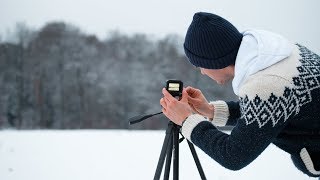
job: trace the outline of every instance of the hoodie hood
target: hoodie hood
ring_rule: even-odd
[[[234,78],[232,82],[233,89],[235,94],[239,96],[239,90],[248,77],[262,70],[271,66],[288,57],[292,53],[293,47],[287,39],[278,34],[273,33],[268,31],[260,30],[248,30],[243,32],[243,38],[236,58],[235,67],[235,73]]]

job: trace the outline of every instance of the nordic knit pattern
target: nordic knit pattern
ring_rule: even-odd
[[[215,109],[214,116],[212,123],[199,115],[191,115],[185,122],[182,128],[182,134],[205,152],[216,161],[228,169],[237,170],[246,166],[259,156],[270,143],[273,143],[282,149],[291,154],[295,166],[308,175],[316,177],[320,175],[320,169],[315,169],[320,166],[320,134],[316,134],[320,131],[320,57],[301,45],[296,45],[291,56],[278,63],[251,76],[241,87],[239,93],[239,102],[229,102],[223,103],[220,101],[211,103],[220,108]],[[234,127],[230,135],[224,133],[215,128],[219,125],[233,125]]]

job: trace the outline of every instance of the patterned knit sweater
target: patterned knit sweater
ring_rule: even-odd
[[[184,136],[220,164],[225,167],[232,170],[238,170],[248,165],[254,160],[272,143],[290,154],[293,161],[296,167],[309,176],[318,177],[320,174],[320,57],[301,45],[297,44],[289,57],[249,77],[240,88],[239,93],[239,102],[230,102],[218,101],[210,102],[215,106],[214,119],[210,122],[204,117],[197,114],[189,116],[183,125],[181,131]],[[215,126],[223,126],[228,125],[234,126],[230,135],[220,131]]]

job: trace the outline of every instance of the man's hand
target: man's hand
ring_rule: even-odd
[[[190,106],[194,112],[206,117],[211,118],[215,117],[214,116],[214,106],[209,104],[207,100],[199,89],[196,89],[190,86],[186,88],[186,92],[188,93],[188,102]]]
[[[188,94],[185,89],[184,89],[182,93],[182,97],[180,101],[179,101],[175,98],[164,88],[162,90],[164,97],[160,99],[160,103],[163,108],[162,107],[162,111],[165,115],[167,117],[173,122],[178,125],[182,125],[182,123],[185,119],[191,115],[192,115],[192,111],[188,103]]]

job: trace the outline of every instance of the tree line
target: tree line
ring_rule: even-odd
[[[179,79],[183,81],[185,86],[191,86],[201,89],[210,100],[219,99],[235,100],[230,83],[224,87],[220,87],[211,80],[203,75],[187,61],[183,51],[183,38],[178,35],[170,34],[162,38],[154,38],[143,33],[128,35],[115,30],[108,33],[107,37],[102,40],[93,35],[84,33],[76,26],[62,22],[50,22],[35,31],[22,23],[17,25],[13,37],[14,41],[8,42],[1,40],[0,45],[0,128],[35,129],[163,129],[167,124],[167,119],[162,115],[156,116],[130,127],[127,121],[130,117],[141,114],[161,112],[159,101],[162,96],[161,91],[167,79]]]

